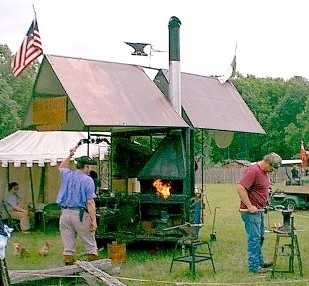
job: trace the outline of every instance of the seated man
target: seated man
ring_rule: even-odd
[[[16,219],[20,221],[20,227],[23,232],[29,231],[30,227],[30,226],[28,210],[24,208],[20,205],[20,198],[18,194],[19,188],[19,187],[18,183],[14,182],[13,182],[9,184],[9,190],[8,194],[4,197],[4,203],[6,206],[9,213],[13,219]]]
[[[298,179],[299,181],[299,173],[297,169],[297,166],[295,165],[293,165],[291,171],[292,175],[292,179]]]
[[[297,169],[297,165],[293,165],[291,169],[292,178],[291,183],[293,185],[300,185],[300,181],[299,172]]]

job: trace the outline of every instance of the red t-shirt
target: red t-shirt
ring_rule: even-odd
[[[248,167],[245,171],[239,183],[244,186],[248,193],[248,196],[252,204],[253,205],[260,209],[266,207],[268,202],[269,196],[270,181],[270,177],[268,173],[262,170],[258,164],[253,164]],[[247,209],[247,206],[241,201],[240,206],[241,209]]]

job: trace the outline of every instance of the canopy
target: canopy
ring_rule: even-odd
[[[55,166],[59,162],[63,161],[69,154],[69,150],[76,145],[83,139],[88,139],[88,132],[48,131],[44,132],[19,130],[1,140],[0,141],[0,162],[3,167],[7,167],[9,163],[14,163],[14,167],[19,167],[23,162],[30,168],[33,164],[37,164],[42,167],[46,163],[50,163],[51,166]],[[88,155],[91,157],[98,157],[101,161],[108,152],[108,143],[102,142],[99,144],[81,144],[75,153],[74,158],[77,158],[84,155]],[[109,133],[101,133],[102,137],[109,136]]]

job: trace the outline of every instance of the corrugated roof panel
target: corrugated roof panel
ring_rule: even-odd
[[[167,101],[164,96],[160,91],[153,83],[141,68],[132,65],[65,57],[46,55],[47,59],[85,125],[90,126],[129,126],[152,127],[186,127],[188,126]]]
[[[229,82],[222,84],[219,82],[217,78],[190,74],[186,73],[181,73],[181,80],[182,106],[191,122],[194,128],[199,128],[217,130],[235,131],[253,133],[265,133],[265,132],[234,86]],[[168,70],[162,70],[163,74],[158,73],[159,77],[163,75],[168,79]],[[161,87],[160,85],[166,85],[166,82],[157,78],[157,85]]]

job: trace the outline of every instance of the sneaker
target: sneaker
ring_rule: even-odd
[[[268,268],[273,266],[273,262],[271,261],[267,261],[265,262],[260,266],[263,268]]]

